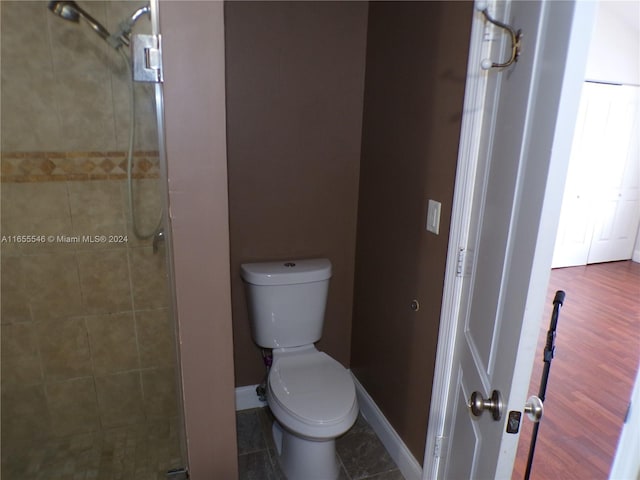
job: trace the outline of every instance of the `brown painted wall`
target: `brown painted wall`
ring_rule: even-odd
[[[190,475],[194,480],[238,478],[237,459],[230,290],[226,152],[225,143],[225,104],[223,14],[222,3],[217,1],[167,1],[160,4],[161,29],[163,37],[164,88],[166,136],[175,274],[176,306],[179,334],[183,395]]]
[[[463,101],[470,28],[473,4],[469,2],[370,2],[359,204],[351,368],[417,459],[422,463],[433,376]],[[443,202],[439,236],[424,230],[428,198]],[[419,300],[420,308],[416,313],[409,307],[413,299]]]
[[[232,294],[236,386],[259,383],[265,376],[259,349],[251,339],[244,288],[238,272],[241,262],[325,256],[332,261],[334,272],[330,287],[323,338],[317,346],[345,365],[349,366],[357,206],[367,15],[367,2],[225,2],[228,153]]]

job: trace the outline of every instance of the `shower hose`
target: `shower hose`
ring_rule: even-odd
[[[135,95],[134,82],[132,72],[131,61],[122,48],[117,48],[126,66],[129,89],[129,112],[130,122],[127,157],[127,190],[130,216],[134,235],[141,240],[151,239],[162,231],[163,212],[161,207],[158,220],[153,229],[147,232],[143,232],[139,226],[136,211],[133,189],[133,163],[135,135]]]

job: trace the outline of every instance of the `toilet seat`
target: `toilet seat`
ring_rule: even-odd
[[[351,427],[357,416],[358,409],[354,384],[350,374],[341,364],[323,352],[313,349],[282,356],[275,361],[269,376],[267,389],[269,404],[276,418],[287,428],[306,437],[321,438],[341,435]]]

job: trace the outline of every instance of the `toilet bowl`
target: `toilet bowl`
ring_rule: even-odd
[[[316,259],[264,263],[242,264],[241,275],[246,284],[253,338],[260,347],[272,349],[273,360],[266,383],[267,403],[275,418],[272,432],[281,468],[288,480],[333,480],[338,478],[339,468],[335,452],[335,439],[349,430],[357,420],[358,408],[354,383],[350,373],[337,361],[325,353],[317,350],[314,344],[321,336],[331,265],[327,259]]]
[[[289,480],[305,479],[312,480],[326,480],[338,478],[338,465],[335,454],[335,439],[350,429],[356,421],[358,410],[354,383],[349,372],[335,360],[311,346],[294,351],[274,351],[274,362],[267,381],[267,402],[277,422],[274,426],[274,440],[278,451],[281,468]]]

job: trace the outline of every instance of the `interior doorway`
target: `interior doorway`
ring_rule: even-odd
[[[579,154],[589,157],[589,168],[579,162],[570,163],[553,261],[553,267],[572,267],[554,269],[551,274],[529,393],[538,394],[543,363],[542,359],[555,290],[563,289],[568,293],[558,322],[557,355],[553,363],[531,478],[608,478],[638,367],[638,343],[640,339],[640,264],[629,259],[639,260],[638,226],[640,214],[638,190],[640,161],[636,135],[638,124],[640,69],[638,64],[640,39],[640,6],[635,2],[600,2],[593,32],[580,114],[578,119],[572,156]],[[524,421],[512,478],[522,478],[525,471],[533,423]],[[586,199],[583,193],[585,182],[595,187]],[[610,199],[610,183],[619,187]]]
[[[640,243],[638,239],[640,216],[640,155],[636,132],[639,128],[640,92],[640,6],[638,2],[607,1],[598,3],[594,25],[584,25],[591,33],[579,114],[576,125],[553,261],[553,268],[629,259],[633,257],[640,262]]]
[[[640,87],[621,83],[603,83],[588,81],[583,85],[579,112],[576,125],[552,266],[556,268],[630,259],[638,248],[637,237],[640,220],[640,150],[636,133],[640,127]]]
[[[608,478],[625,417],[638,365],[638,345],[640,341],[640,303],[637,298],[640,291],[640,264],[630,261],[622,261],[556,269],[551,274],[545,307],[545,318],[541,325],[534,366],[529,389],[529,395],[537,395],[543,366],[543,354],[555,290],[564,290],[567,295],[559,316],[556,341],[557,351],[551,366],[544,415],[541,422],[531,475],[531,479],[562,478]],[[531,438],[532,422],[524,420],[512,478],[523,478]]]
[[[573,143],[552,264],[554,268],[628,259],[633,257],[640,262],[640,242],[638,238],[640,218],[640,148],[636,136],[640,122],[640,6],[639,2],[607,1],[598,3],[593,25],[583,25],[584,29],[592,29],[586,65],[585,82],[582,87],[580,109],[573,136]]]

